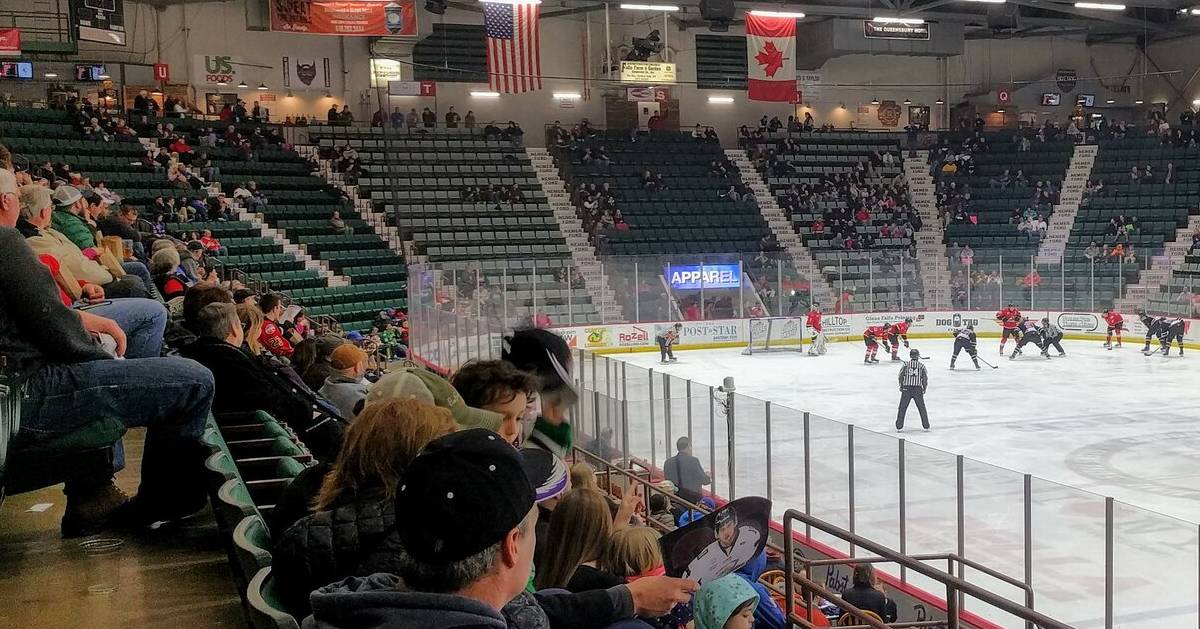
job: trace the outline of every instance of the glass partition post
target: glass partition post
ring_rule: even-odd
[[[1095,260],[1094,257],[1089,258],[1089,287],[1090,309],[1094,313],[1096,309],[1095,300]]]
[[[700,275],[701,279],[700,284],[700,301],[699,308],[701,321],[707,320],[705,304],[705,284],[704,261],[702,257],[699,264],[701,272]]]
[[[1030,294],[1030,310],[1036,310],[1036,301],[1035,299],[1036,291],[1040,278],[1036,266],[1036,255],[1030,255],[1030,270],[1027,283]]]
[[[509,327],[508,289],[507,291],[508,281],[507,267],[502,270],[502,296],[503,304],[502,313],[503,319],[502,326],[505,328]]]
[[[1004,275],[1004,257],[1002,252],[998,258],[998,272],[999,276],[998,291],[998,307],[1003,307],[1005,303],[1004,298],[1004,284],[1005,280]]]
[[[868,266],[868,311],[874,311],[874,286],[873,263],[873,255],[869,254],[867,258]]]
[[[968,263],[966,266],[966,276],[967,306],[968,311],[973,309],[972,293],[974,280],[973,278],[972,264]]]
[[[1123,263],[1124,257],[1121,256],[1117,258],[1118,264],[1118,270],[1117,291],[1115,297],[1116,299],[1120,299],[1123,295],[1124,283],[1124,274]]]
[[[715,388],[709,385],[709,434],[710,454],[710,464],[709,466],[712,491],[715,494],[719,493],[717,483],[718,479],[716,461],[716,451],[715,412]]]
[[[776,259],[777,273],[777,289],[776,293],[777,299],[777,307],[776,316],[784,316],[783,301],[783,295],[784,291],[783,282],[783,262],[782,258]]]
[[[534,322],[538,321],[538,264],[534,263],[529,269],[529,283],[529,287],[533,294],[533,301],[529,308],[529,321]]]
[[[906,286],[905,279],[905,256],[901,255],[900,260],[899,294],[899,309],[904,311],[905,287]]]
[[[650,440],[650,456],[652,466],[657,466],[656,433],[655,422],[655,402],[654,389],[655,373],[652,367],[648,371],[649,420]]]
[[[566,276],[567,302],[568,324],[574,324],[573,291],[573,284],[574,266],[568,266]]]
[[[635,314],[635,322],[640,322],[640,290],[639,265],[636,259],[633,263],[633,283]]]
[[[1066,286],[1065,263],[1066,251],[1065,253],[1065,247],[1059,261],[1060,285],[1060,310],[1065,311],[1067,310],[1066,301]]]
[[[738,293],[739,299],[737,315],[740,318],[744,317],[744,284],[743,277],[744,273],[743,262],[739,257],[738,264],[738,284],[739,288]]]
[[[481,312],[482,310],[482,274],[481,269],[476,268],[475,271],[475,312],[477,320],[482,318]]]
[[[839,292],[837,302],[838,306],[835,311],[842,314],[841,296],[845,295],[845,289],[843,267],[843,253],[838,253],[838,270]],[[810,291],[811,289],[811,283],[810,285]]]

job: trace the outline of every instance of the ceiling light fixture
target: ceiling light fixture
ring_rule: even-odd
[[[880,100],[875,97],[874,96],[870,102],[873,105],[878,105],[880,104]]]
[[[730,104],[734,102],[734,98],[730,96],[708,96],[708,103],[721,104]]]
[[[999,108],[995,110],[995,113],[1000,114],[1006,113],[1004,112],[1006,111],[1002,108]]]
[[[1106,102],[1106,104],[1114,104],[1116,100],[1112,99],[1107,99]]]
[[[806,17],[806,14],[801,12],[774,11],[770,10],[761,10],[755,9],[748,12],[752,15],[766,17],[789,18],[801,19]]]
[[[471,91],[470,94],[472,97],[481,98],[500,98],[500,92],[488,91]]]
[[[906,98],[903,102],[903,104],[907,105],[911,105],[912,103],[912,101],[908,98]]]
[[[48,73],[44,73],[44,78],[57,78],[59,74],[51,72],[46,72]]]
[[[935,102],[936,105],[942,105],[946,102],[941,98],[938,98]]]
[[[1106,10],[1109,11],[1124,11],[1127,5],[1120,4],[1097,2],[1075,2],[1073,7],[1080,9]]]
[[[1144,104],[1144,100],[1142,99],[1138,99],[1134,101],[1136,103],[1134,104],[1140,105]]]
[[[268,87],[264,84],[266,83],[260,83],[257,87],[256,89],[260,91],[264,91],[268,89]]]
[[[552,94],[554,99],[571,100],[578,100],[582,98],[581,94],[577,92],[556,92]]]
[[[1200,8],[1194,8],[1190,9],[1190,14],[1194,16],[1200,16]]]
[[[223,81],[219,81],[215,84],[218,86],[226,86],[228,85],[227,82]]]
[[[680,11],[680,7],[676,5],[642,4],[619,4],[620,9],[625,10],[659,11],[666,12],[675,12]]]
[[[881,16],[883,17],[876,17],[871,20],[872,22],[881,23],[911,24],[913,25],[926,23],[922,18],[905,18]]]
[[[238,83],[237,87],[243,89],[248,88],[248,84],[243,80]]]

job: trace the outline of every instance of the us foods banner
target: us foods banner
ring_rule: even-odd
[[[354,36],[417,36],[416,12],[413,0],[270,0],[270,22],[272,31],[325,35]]]

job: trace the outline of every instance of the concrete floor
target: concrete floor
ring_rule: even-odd
[[[234,580],[211,510],[207,511],[176,527],[135,536],[128,534],[103,534],[87,538],[63,540],[58,530],[65,504],[61,485],[7,498],[0,510],[0,628],[69,627],[76,629],[187,627],[248,627]],[[118,475],[118,484],[132,496],[136,491],[144,431],[136,430],[126,435],[127,469]],[[81,544],[87,542],[103,544],[113,540],[120,544],[113,552],[89,555]]]

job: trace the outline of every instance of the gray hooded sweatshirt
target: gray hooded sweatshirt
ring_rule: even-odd
[[[476,600],[454,595],[397,591],[403,584],[399,577],[391,574],[378,573],[367,577],[352,577],[316,590],[310,597],[313,615],[305,619],[302,626],[306,629],[505,629],[508,624],[499,612]]]

